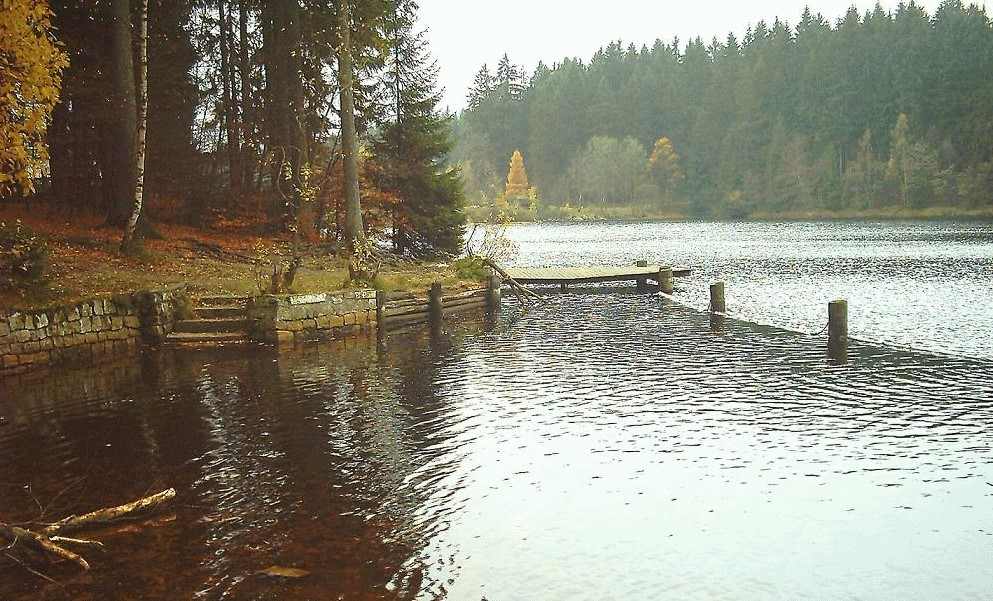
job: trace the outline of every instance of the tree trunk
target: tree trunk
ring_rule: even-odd
[[[55,106],[52,112],[52,121],[48,129],[47,136],[49,151],[49,162],[51,178],[51,194],[54,201],[62,205],[68,201],[71,185],[70,180],[72,168],[72,162],[70,150],[69,99],[64,96]]]
[[[260,115],[267,142],[267,147],[264,155],[265,161],[260,165],[259,174],[261,179],[264,170],[264,165],[268,163],[270,174],[270,189],[275,186],[275,179],[278,175],[277,163],[273,155],[280,145],[277,123],[278,119],[278,113],[275,109],[276,97],[278,86],[279,70],[276,61],[276,33],[275,29],[276,9],[273,5],[266,3],[262,5],[260,15],[261,19],[262,39],[263,84],[259,106]],[[271,221],[275,218],[274,203],[270,202],[267,206],[268,217]]]
[[[351,21],[350,17],[349,0],[341,0],[338,17],[340,41],[339,58],[340,111],[342,137],[342,149],[344,173],[344,190],[346,215],[344,226],[344,237],[349,253],[353,255],[357,245],[365,242],[360,203],[357,158],[357,140],[354,116],[353,83],[353,72],[350,33]]]
[[[238,0],[239,20],[239,62],[241,93],[241,136],[244,143],[240,160],[242,168],[242,187],[249,187],[252,182],[252,177],[257,154],[255,147],[254,125],[256,121],[256,114],[251,89],[251,72],[249,58],[248,11],[247,0]]]
[[[137,138],[135,146],[135,184],[133,196],[133,203],[121,245],[122,250],[127,250],[135,243],[136,228],[142,212],[147,124],[148,94],[147,71],[148,73],[147,42],[148,0],[141,0],[141,8],[139,38],[139,68],[138,72],[139,92],[139,97],[137,123]]]
[[[268,152],[267,161],[270,166],[270,184],[272,193],[272,201],[269,206],[269,220],[275,225],[283,223],[286,212],[285,175],[288,168],[290,141],[287,134],[287,126],[289,106],[287,87],[287,80],[292,74],[287,74],[287,62],[284,56],[291,51],[287,42],[286,7],[283,2],[277,3],[263,3],[262,9],[263,23],[263,53],[265,64],[265,126],[268,136]]]
[[[229,181],[229,187],[232,192],[238,189],[238,183],[240,179],[237,157],[239,150],[239,143],[236,123],[237,119],[232,94],[230,74],[230,45],[231,36],[230,29],[230,19],[224,0],[218,0],[220,64],[220,75],[222,91],[222,111],[226,141],[226,152]]]
[[[289,216],[292,223],[296,224],[298,233],[300,224],[296,222],[301,210],[302,194],[303,188],[308,185],[303,179],[303,167],[309,163],[309,137],[306,125],[307,119],[302,76],[302,61],[299,49],[302,43],[301,26],[301,14],[299,4],[296,0],[286,3],[288,47],[284,55],[287,66],[285,70],[288,88],[288,98],[290,105],[287,136],[292,145],[291,152],[291,165],[294,185],[291,194],[293,206]]]
[[[108,160],[104,166],[104,175],[107,180],[110,204],[108,214],[108,224],[120,226],[126,225],[131,209],[134,190],[134,147],[136,139],[136,102],[129,0],[110,0],[109,68],[111,95],[111,105],[108,111]]]

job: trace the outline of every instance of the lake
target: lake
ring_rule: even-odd
[[[851,336],[934,352],[993,359],[993,311],[989,308],[993,277],[993,223],[918,222],[876,223],[848,222],[780,223],[690,223],[617,223],[513,225],[508,233],[521,249],[515,261],[523,265],[629,264],[639,259],[694,268],[696,277],[676,282],[683,285],[678,298],[702,311],[708,307],[708,283],[713,280],[726,281],[729,313],[737,318],[807,332],[818,332],[825,326],[827,302],[836,298],[848,299]]]
[[[993,227],[967,224],[542,224],[511,227],[522,264],[618,263],[644,258],[691,266],[695,276],[677,282],[677,303],[622,287],[550,290],[550,303],[524,310],[508,295],[499,319],[470,314],[446,323],[443,332],[416,329],[280,351],[263,347],[155,351],[99,369],[46,375],[26,384],[0,384],[0,506],[12,522],[112,505],[173,485],[179,491],[175,506],[147,521],[111,528],[100,534],[109,551],[90,557],[94,570],[82,576],[68,566],[49,570],[62,584],[48,584],[13,567],[0,569],[0,599],[449,599],[453,600],[814,599],[978,599],[993,589],[993,455],[992,313],[983,302],[992,282]],[[848,297],[854,341],[846,366],[827,362],[822,328],[828,299]],[[705,314],[707,282],[716,276],[728,281],[729,320],[715,321]],[[279,581],[257,574],[271,564],[310,570],[301,580]]]

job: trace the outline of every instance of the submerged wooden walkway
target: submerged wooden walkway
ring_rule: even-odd
[[[656,280],[662,267],[658,265],[633,265],[621,267],[598,266],[582,267],[553,267],[543,268],[521,267],[506,268],[507,274],[521,284],[556,284],[563,285],[589,283]],[[691,275],[692,269],[681,267],[672,267],[672,277],[685,277]]]

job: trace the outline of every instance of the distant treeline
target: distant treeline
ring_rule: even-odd
[[[913,1],[889,12],[879,6],[863,15],[853,8],[834,24],[806,9],[799,24],[758,22],[740,41],[732,34],[723,41],[657,42],[651,47],[613,43],[598,51],[588,63],[570,57],[550,67],[540,64],[530,78],[504,55],[494,74],[485,65],[477,76],[457,125],[458,144],[454,156],[463,166],[469,198],[495,197],[502,189],[512,151],[522,150],[531,184],[537,187],[542,202],[552,204],[654,206],[663,212],[678,208],[692,215],[744,216],[809,211],[862,211],[892,207],[916,209],[939,206],[984,210],[993,207],[993,26],[984,9],[945,0],[932,16]],[[648,159],[669,143],[664,164]]]

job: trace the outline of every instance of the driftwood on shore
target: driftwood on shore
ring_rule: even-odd
[[[154,510],[173,499],[177,493],[173,488],[120,506],[102,509],[82,515],[73,515],[35,530],[0,522],[0,550],[5,556],[23,566],[33,573],[47,579],[45,575],[31,568],[29,564],[45,560],[68,561],[74,563],[84,570],[88,570],[91,566],[77,551],[103,550],[104,546],[100,541],[67,537],[62,535],[104,526],[119,521],[136,517]]]

